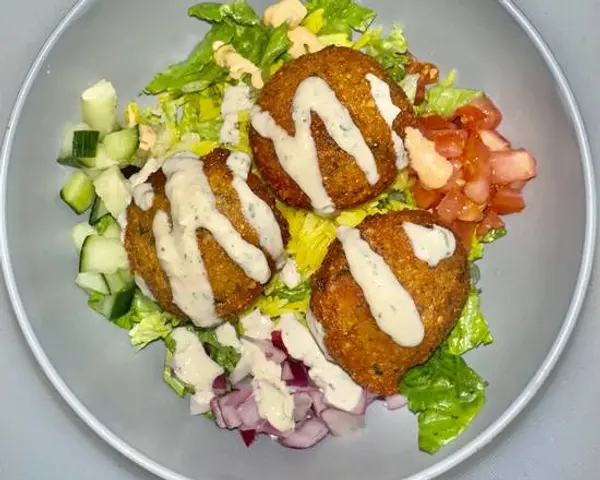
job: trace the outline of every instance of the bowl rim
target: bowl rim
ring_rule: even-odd
[[[522,11],[510,0],[497,0],[523,29],[544,59],[555,80],[576,134],[580,152],[584,179],[586,207],[584,241],[582,258],[572,299],[560,331],[548,354],[523,391],[493,423],[465,446],[444,459],[408,478],[412,480],[420,480],[432,478],[448,471],[490,443],[525,407],[540,388],[557,362],[574,328],[583,304],[589,283],[594,261],[597,223],[597,202],[593,162],[587,132],[576,99],[561,67],[541,35]],[[192,480],[155,461],[120,438],[95,417],[61,378],[42,348],[28,319],[18,291],[8,249],[7,226],[7,195],[8,165],[15,134],[24,105],[32,86],[52,49],[65,31],[95,0],[79,0],[62,19],[44,43],[24,79],[9,117],[0,155],[0,262],[8,293],[14,312],[24,336],[37,362],[56,390],[76,414],[100,437],[113,448],[146,470],[166,480]]]

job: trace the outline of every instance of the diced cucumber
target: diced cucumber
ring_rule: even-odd
[[[78,274],[75,282],[77,286],[90,295],[94,293],[98,293],[103,295],[107,295],[110,293],[109,288],[102,274],[95,273],[89,272],[83,272]]]
[[[117,94],[112,84],[106,80],[102,80],[85,91],[81,96],[81,106],[83,121],[89,125],[94,129],[99,131],[101,139],[109,133],[117,129],[118,125],[117,118]]]
[[[98,233],[103,236],[108,238],[121,239],[121,228],[116,220],[109,213],[100,219],[100,220],[95,226]]]
[[[111,294],[115,294],[120,292],[124,290],[132,289],[134,286],[134,278],[132,273],[128,270],[121,270],[111,274],[104,275],[104,279],[108,287]]]
[[[77,168],[82,166],[78,159],[72,156],[73,146],[74,132],[79,131],[91,130],[90,126],[84,123],[74,125],[69,123],[65,128],[65,131],[61,147],[58,158],[58,162],[63,165],[75,167]]]
[[[64,202],[68,204],[76,214],[83,214],[93,203],[95,195],[93,182],[84,172],[78,171],[74,171],[60,191],[60,195]]]
[[[127,313],[130,309],[134,294],[134,290],[132,287],[131,289],[122,291],[114,295],[98,295],[96,294],[89,297],[88,304],[90,307],[110,320],[115,320]]]
[[[95,228],[85,221],[74,226],[71,232],[72,239],[75,246],[78,252],[80,252],[84,242],[87,237],[91,235],[95,235],[97,233]]]
[[[104,139],[103,143],[109,157],[120,163],[127,163],[137,152],[139,145],[139,129],[138,125],[133,127],[108,134]]]
[[[79,269],[80,272],[90,272],[106,274],[111,274],[123,269],[128,269],[128,261],[127,254],[123,246],[119,240],[98,235],[93,235],[86,238],[81,250]]]
[[[118,166],[112,166],[103,171],[93,182],[97,194],[102,200],[107,210],[115,217],[122,213],[127,207],[131,201],[131,196],[129,184],[121,172]]]
[[[96,155],[93,157],[84,157],[78,159],[81,164],[86,168],[98,170],[107,168],[113,166],[118,165],[118,162],[109,156],[105,147],[101,144],[97,145]]]
[[[109,214],[108,211],[99,197],[96,197],[92,206],[90,214],[89,225],[96,225],[104,216]]]
[[[82,158],[95,157],[96,155],[99,139],[99,132],[96,130],[81,130],[73,132],[73,144],[72,153],[73,157]]]

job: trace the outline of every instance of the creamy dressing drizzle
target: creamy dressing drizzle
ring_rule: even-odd
[[[405,222],[403,228],[411,243],[415,256],[419,259],[427,263],[431,267],[437,266],[439,262],[453,255],[456,247],[456,240],[454,234],[447,229],[438,225],[434,225],[430,228],[421,225]]]
[[[157,212],[153,224],[153,230],[158,257],[161,265],[169,279],[175,303],[185,312],[196,325],[203,327],[213,326],[222,322],[215,312],[213,293],[202,258],[198,249],[196,232],[200,228],[207,229],[228,254],[245,272],[248,276],[262,283],[266,283],[270,276],[270,271],[266,258],[260,249],[245,241],[227,218],[216,209],[214,196],[203,170],[203,164],[198,157],[188,153],[182,153],[169,158],[164,162],[163,171],[167,179],[165,191],[171,205],[172,226],[167,214],[163,211]]]
[[[154,192],[151,184],[147,182],[150,176],[161,168],[164,159],[154,158],[149,158],[140,171],[130,177],[129,182],[130,188],[132,192],[134,203],[140,208],[145,211],[151,210],[154,199]]]
[[[277,266],[281,266],[285,258],[285,253],[281,230],[274,214],[269,205],[253,192],[246,182],[250,171],[251,161],[247,154],[240,152],[232,152],[227,159],[227,165],[233,174],[232,186],[237,192],[245,219],[255,229],[259,236],[259,243],[269,254],[275,261]]]
[[[388,84],[373,74],[370,73],[365,76],[371,87],[371,93],[380,113],[390,128],[393,143],[396,156],[396,165],[398,169],[402,169],[407,166],[406,154],[402,138],[394,131],[393,126],[394,121],[401,111],[393,102],[391,96],[390,88]]]
[[[337,229],[336,234],[342,245],[352,276],[360,287],[369,306],[371,312],[380,329],[387,334],[399,345],[405,347],[413,347],[418,345],[422,342],[424,335],[424,327],[414,301],[410,294],[405,290],[383,258],[371,249],[368,243],[361,238],[359,230],[343,226]]]
[[[175,329],[171,334],[171,337],[176,343],[171,366],[175,374],[179,379],[193,387],[195,391],[190,400],[194,405],[193,410],[198,413],[202,413],[210,410],[210,402],[214,395],[212,388],[214,379],[224,372],[223,368],[216,363],[206,354],[203,346],[196,335],[183,327]]]
[[[149,298],[154,301],[156,300],[156,299],[150,290],[149,287],[145,281],[140,275],[134,273],[134,277],[135,283],[138,287],[143,295]]]
[[[359,403],[363,394],[363,389],[353,381],[347,373],[339,366],[328,361],[308,330],[298,322],[294,314],[285,312],[281,317],[277,328],[281,330],[283,341],[290,355],[294,358],[302,361],[309,369],[309,376],[324,393],[327,402],[333,406],[345,411],[352,411]]]
[[[285,286],[292,289],[298,286],[302,281],[301,275],[297,272],[297,265],[294,259],[289,258],[286,262],[280,273],[280,277]]]
[[[262,340],[270,340],[273,323],[268,316],[261,314],[260,309],[255,309],[240,319],[240,322],[243,328],[244,336],[255,339]]]
[[[315,341],[325,356],[329,361],[333,361],[325,345],[325,337],[324,330],[321,323],[319,322],[310,309],[306,313],[306,320],[309,330]]]
[[[228,87],[225,91],[221,108],[221,113],[223,117],[223,124],[220,131],[220,139],[223,144],[236,145],[240,143],[240,133],[238,127],[238,112],[248,110],[252,107],[253,103],[250,97],[250,90],[248,86],[244,84],[238,84],[240,85]]]
[[[308,196],[314,209],[321,214],[329,215],[335,212],[335,207],[325,188],[319,167],[316,147],[310,131],[311,121],[311,112],[315,112],[322,119],[329,134],[339,147],[355,158],[357,164],[365,174],[369,184],[374,185],[380,179],[375,160],[360,131],[353,121],[348,111],[325,81],[317,77],[309,77],[299,84],[292,103],[292,115],[296,134],[292,137],[274,121],[270,114],[255,107],[251,114],[252,125],[261,136],[272,140],[281,166]]]

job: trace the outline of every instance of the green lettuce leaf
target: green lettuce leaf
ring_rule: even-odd
[[[405,66],[408,58],[406,54],[407,53],[408,45],[402,30],[399,26],[394,26],[386,37],[381,38],[381,29],[374,30],[367,33],[363,39],[359,39],[357,45],[360,49],[365,48],[366,53],[378,61],[396,82],[401,82],[406,75]]]
[[[426,91],[425,98],[425,107],[426,113],[440,115],[444,117],[449,117],[459,108],[469,103],[477,97],[482,95],[481,91],[457,88],[453,86],[456,76],[456,71],[452,70],[446,79]]]
[[[201,342],[210,346],[209,351],[209,356],[217,363],[224,368],[228,374],[232,372],[239,361],[241,356],[239,352],[235,348],[221,345],[217,339],[215,330],[197,330],[196,332]]]
[[[504,227],[491,230],[481,239],[474,238],[471,249],[469,253],[469,261],[475,261],[481,259],[483,256],[484,249],[484,245],[491,243],[505,236],[507,233],[506,229]]]
[[[188,393],[193,393],[193,387],[182,381],[174,374],[171,366],[173,358],[173,354],[175,347],[175,343],[169,336],[165,340],[165,357],[163,371],[163,380],[179,397],[183,398]]]
[[[446,344],[449,353],[459,356],[474,348],[492,343],[493,341],[488,325],[480,309],[480,293],[476,288],[471,287],[466,304],[459,318],[455,327],[447,339]]]
[[[264,51],[262,59],[260,64],[263,69],[269,68],[283,55],[287,52],[291,45],[291,42],[287,36],[288,30],[287,23],[284,23],[278,27],[271,29],[268,34],[268,41]]]
[[[251,26],[260,24],[261,20],[252,8],[243,0],[237,0],[236,2],[227,4],[212,2],[207,2],[196,4],[188,9],[188,15],[212,23],[221,23],[226,19],[230,19],[234,22],[243,25]]]
[[[309,15],[320,10],[323,12],[319,16],[319,24],[323,23],[318,30],[319,35],[344,34],[350,40],[352,37],[352,31],[365,32],[375,19],[376,13],[372,10],[357,3],[353,0],[309,0],[306,4]]]
[[[428,453],[434,453],[461,434],[470,424],[484,403],[487,383],[471,369],[461,357],[451,354],[443,345],[426,363],[408,371],[401,380],[400,391],[407,397],[409,409],[418,415],[419,435],[419,448]]]
[[[139,323],[135,324],[129,333],[130,341],[132,345],[141,349],[145,348],[148,344],[160,339],[164,339],[171,333],[172,329],[168,316],[160,312],[152,312],[145,315]]]
[[[272,289],[268,289],[265,291],[265,295],[275,297],[286,300],[290,302],[296,302],[306,300],[310,295],[311,288],[309,280],[305,280],[295,287],[293,289],[286,286],[281,282],[275,282]]]

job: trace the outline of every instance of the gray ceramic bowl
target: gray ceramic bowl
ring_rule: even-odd
[[[457,441],[433,457],[417,452],[415,418],[407,411],[392,413],[379,409],[368,414],[368,429],[346,438],[330,440],[310,451],[288,451],[265,439],[246,450],[236,434],[220,430],[204,419],[189,417],[187,405],[161,383],[162,350],[156,347],[135,355],[124,333],[90,311],[73,283],[77,261],[68,235],[75,218],[56,195],[67,173],[54,162],[63,124],[78,117],[78,94],[100,78],[112,79],[123,100],[135,96],[155,72],[186,54],[204,32],[202,24],[185,16],[190,1],[176,0],[80,1],[46,44],[25,83],[14,112],[4,148],[1,174],[0,247],[9,292],[26,338],[47,375],[74,410],[105,440],[129,457],[164,478],[222,480],[288,478],[398,479],[402,477],[425,478],[443,472],[485,445],[524,407],[551,369],[572,330],[589,275],[596,217],[590,158],[582,125],[572,96],[555,60],[526,20],[507,1],[457,0],[372,0],[367,3],[380,13],[380,21],[404,25],[414,51],[444,68],[458,67],[462,84],[486,90],[506,114],[502,131],[517,145],[527,146],[539,160],[539,176],[527,189],[528,208],[524,214],[508,219],[509,236],[490,248],[482,265],[483,306],[497,342],[468,356],[469,361],[490,383],[486,406],[469,430]],[[253,2],[260,10],[267,2]]]

